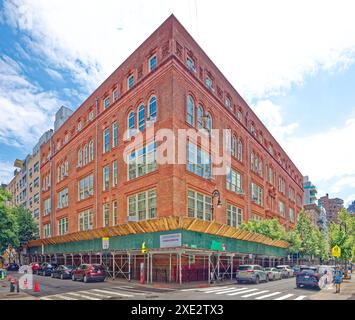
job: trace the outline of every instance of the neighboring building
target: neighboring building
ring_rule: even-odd
[[[347,209],[347,213],[348,212],[353,215],[355,214],[355,201],[353,201],[349,206]]]
[[[14,171],[14,175],[13,179],[9,182],[6,188],[12,196],[10,201],[7,202],[7,206],[14,207],[18,205],[19,203],[19,191],[20,171],[19,169],[15,169]]]
[[[62,106],[58,111],[55,116],[54,129],[54,131],[57,131],[65,122],[72,114],[73,112],[72,110],[64,106]]]
[[[304,196],[304,205],[307,205],[316,204],[317,198],[317,190],[315,186],[310,181],[308,176],[306,176],[303,178]]]
[[[313,203],[313,204],[304,205],[304,211],[306,214],[311,220],[314,226],[318,226],[320,219],[320,214],[321,209],[317,205]]]
[[[342,199],[338,198],[331,199],[329,198],[329,194],[325,194],[327,195],[322,197],[318,200],[318,204],[324,207],[326,214],[328,222],[338,222],[338,216],[339,212],[343,209],[344,202]]]
[[[212,220],[235,227],[250,219],[264,219],[276,217],[288,229],[293,227],[303,203],[303,176],[279,144],[239,94],[178,21],[172,16],[160,27],[104,82],[89,97],[64,123],[56,120],[55,131],[50,140],[41,146],[41,210],[42,238],[46,238],[113,226],[130,222],[157,219],[174,216],[196,218],[210,222]],[[137,153],[129,153],[129,166],[124,162],[124,151],[135,134],[134,129],[145,133],[153,122],[154,130],[169,128],[177,135],[179,129],[196,129],[203,126],[206,130],[231,128],[231,134],[225,140],[232,152],[231,173],[227,176],[211,176],[211,165],[203,164],[201,158],[209,159],[215,155],[213,150],[203,150],[196,139],[189,139],[188,155],[189,165],[159,164],[156,160],[156,146],[151,139],[145,142]],[[213,217],[211,207],[212,201],[211,194],[216,188],[220,191],[222,203],[221,208],[215,208]],[[140,154],[151,161],[139,165]],[[196,163],[190,163],[195,150],[198,155]],[[139,240],[131,240],[132,246]]]

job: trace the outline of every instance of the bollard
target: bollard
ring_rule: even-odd
[[[14,281],[12,280],[10,284],[10,293],[16,292],[15,291]]]
[[[16,287],[16,292],[19,293],[20,291],[19,285],[19,281],[18,280]]]

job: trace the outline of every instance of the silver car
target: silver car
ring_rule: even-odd
[[[273,281],[276,280],[281,280],[282,276],[280,270],[276,269],[278,268],[269,267],[264,269],[267,274],[268,277],[270,281],[273,280]]]
[[[269,279],[266,272],[265,272],[261,266],[257,265],[240,265],[236,274],[236,279],[237,283],[242,282],[250,282],[258,284],[259,282],[264,281],[268,283]]]
[[[282,277],[283,278],[287,278],[292,277],[294,276],[294,272],[292,268],[291,270],[291,267],[287,265],[278,265],[276,268],[281,271]]]

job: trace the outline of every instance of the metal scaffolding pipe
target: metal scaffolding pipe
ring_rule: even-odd
[[[128,253],[128,281],[131,281],[131,255],[132,254]]]
[[[182,283],[182,255],[180,251],[179,258],[179,280],[181,286]]]
[[[170,255],[169,260],[169,281],[171,284],[172,278],[172,256],[170,253],[169,257]]]
[[[113,265],[113,280],[115,280],[115,263],[116,265],[115,257],[115,253],[112,253]]]

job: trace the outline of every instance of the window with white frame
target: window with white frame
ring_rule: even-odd
[[[59,236],[63,235],[68,234],[68,229],[69,221],[68,217],[64,217],[66,218],[59,219],[58,222],[58,236]]]
[[[148,120],[151,121],[155,122],[156,121],[157,113],[157,100],[155,96],[152,96],[149,101]]]
[[[47,198],[49,199],[44,200],[44,216],[46,216],[50,214],[51,212],[51,198]]]
[[[116,159],[114,162],[113,160],[112,167],[112,183],[113,187],[117,186],[118,180],[118,162]]]
[[[129,91],[134,85],[134,77],[135,76],[131,75],[127,78],[127,87]]]
[[[194,126],[194,111],[195,113],[194,106],[194,102],[191,96],[188,96],[187,107],[187,116],[186,120],[190,125]]]
[[[47,225],[46,223],[43,227],[43,236],[44,238],[48,238],[51,237],[51,225],[49,222]]]
[[[114,122],[112,125],[112,148],[117,147],[118,143],[118,127],[117,122]]]
[[[77,125],[77,130],[78,132],[82,130],[82,123],[80,120]]]
[[[88,116],[89,121],[92,121],[94,118],[94,113],[92,110],[89,114],[89,118]]]
[[[103,168],[103,191],[107,191],[109,188],[109,177],[110,179],[109,174],[110,168],[108,165]]]
[[[293,208],[289,208],[289,218],[290,222],[294,222],[294,209]]]
[[[64,176],[68,177],[66,176],[70,175],[68,174],[69,166],[68,160],[66,160],[65,163],[65,167]]]
[[[117,201],[113,201],[112,204],[112,225],[115,226],[118,224],[118,208]]]
[[[94,191],[93,186],[93,175],[90,175],[84,178],[79,181],[78,186],[79,201],[82,200],[83,200],[93,195]]]
[[[232,148],[231,153],[232,151],[232,156],[235,157],[237,156],[237,139],[235,135],[233,135],[232,142]]]
[[[89,144],[89,162],[92,162],[94,159],[94,142],[92,139]]]
[[[279,214],[283,217],[285,217],[285,203],[283,201],[279,201]]]
[[[89,209],[79,213],[79,231],[83,231],[92,230],[93,228],[93,209]]]
[[[226,129],[228,130],[225,130],[225,143],[226,151],[229,155],[231,151],[231,133],[230,129]]]
[[[138,123],[138,129],[141,133],[145,128],[145,107],[144,105],[140,105],[138,109],[138,115],[137,119]]]
[[[105,203],[103,206],[103,227],[109,227],[109,223],[110,209],[109,203]]]
[[[82,150],[81,147],[78,151],[78,162],[77,166],[80,167],[82,166]]]
[[[196,218],[204,220],[211,221],[212,219],[212,198],[203,194],[196,192],[192,190],[188,190],[188,216],[192,218]]]
[[[148,65],[149,63],[149,71],[153,71],[156,68],[157,64],[157,59],[156,55],[154,55],[150,57],[149,60]]]
[[[241,138],[239,138],[238,141],[237,153],[237,157],[238,161],[242,162],[243,152],[243,146]]]
[[[271,184],[273,184],[273,176],[274,176],[273,172],[273,168],[270,166],[269,165],[268,172],[268,182]]]
[[[129,132],[129,137],[132,137],[134,135],[135,129],[135,116],[134,112],[131,112],[128,117],[127,121],[127,125]]]
[[[242,216],[243,212],[244,211],[240,208],[230,204],[228,204],[227,207],[227,225],[237,228],[242,224],[243,220]]]
[[[103,153],[107,153],[110,149],[110,130],[109,128],[105,128],[103,132]]]
[[[228,168],[227,170],[228,174],[226,176],[226,186],[227,190],[234,191],[232,192],[238,193],[242,193],[242,181],[241,174],[238,172],[232,169]]]
[[[211,156],[208,152],[204,151],[199,147],[193,143],[189,142],[188,144],[187,165],[187,170],[207,179],[211,178],[212,175],[212,171]]]
[[[211,134],[212,126],[212,118],[210,114],[208,112],[206,116],[206,121],[205,128],[209,133],[210,134]]]
[[[237,115],[237,119],[240,123],[242,120],[242,112],[239,110],[238,110]]]
[[[196,72],[195,64],[194,60],[190,57],[189,56],[188,55],[187,60],[186,64],[187,62],[187,67],[191,70],[195,72]]]
[[[136,194],[128,197],[128,215],[130,220],[138,220],[138,221],[156,218],[157,214],[156,195],[156,189],[152,189],[147,191]]]
[[[197,109],[197,125],[198,129],[203,129],[204,127],[204,123],[203,119],[204,115],[203,109],[201,105],[199,105]]]
[[[132,151],[127,157],[128,169],[128,180],[131,180],[149,173],[155,171],[157,167],[156,160],[156,142],[152,142],[147,145],[137,150]]]
[[[57,207],[58,209],[67,208],[68,206],[68,188],[66,188],[64,189],[58,193],[58,203]]]
[[[226,96],[225,102],[225,106],[229,109],[231,109],[231,100],[227,97]]]
[[[211,90],[213,87],[213,82],[211,78],[207,76],[205,80],[205,85]]]
[[[261,206],[263,205],[263,188],[258,185],[254,183],[252,183],[252,201]]]
[[[110,105],[110,97],[106,97],[104,100],[104,110],[107,109]]]
[[[86,143],[83,149],[83,165],[85,166],[88,162],[88,146]]]

